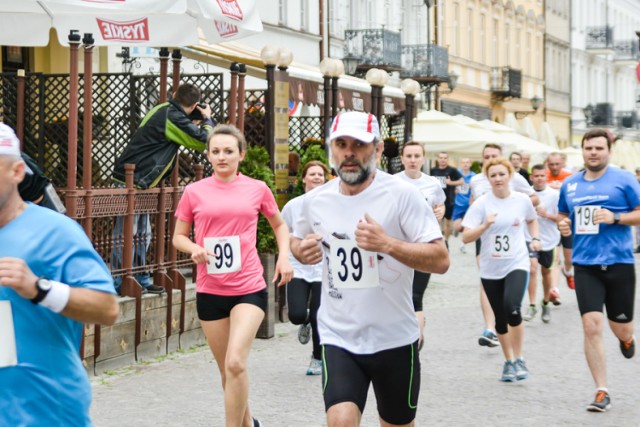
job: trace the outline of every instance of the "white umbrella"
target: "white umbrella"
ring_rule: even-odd
[[[539,140],[537,131],[536,131],[532,121],[530,117],[526,117],[522,120],[521,127],[521,134],[535,140]]]
[[[253,0],[126,0],[21,0],[0,0],[0,45],[27,46],[46,46],[49,42],[49,29],[54,28],[62,45],[67,45],[69,32],[73,30],[93,34],[96,45],[179,46],[199,43],[202,36],[209,44],[246,36],[262,31],[262,25]]]
[[[518,133],[526,136],[518,121],[513,113],[506,113],[504,121],[504,125],[511,128]]]
[[[539,141],[551,147],[556,150],[559,150],[556,137],[549,123],[544,121],[541,126],[540,132],[540,136]]]
[[[566,158],[566,166],[573,169],[578,170],[584,168],[584,161],[582,153],[580,149],[570,146],[559,151],[560,153],[565,154]]]
[[[471,127],[459,122],[459,120],[447,114],[434,110],[419,112],[413,123],[413,140],[425,144],[427,151],[433,153],[444,151],[454,155],[469,157],[479,157],[485,144],[490,143],[501,143],[495,138],[498,136],[484,129]]]
[[[551,147],[545,145],[537,141],[519,134],[513,129],[509,127],[487,119],[478,122],[483,125],[484,125],[486,129],[503,134],[515,145],[517,150],[527,152],[533,154],[544,155],[548,154],[552,151]]]

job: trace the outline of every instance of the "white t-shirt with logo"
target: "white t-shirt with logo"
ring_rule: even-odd
[[[435,177],[426,174],[422,172],[419,178],[415,179],[412,178],[403,171],[394,175],[394,176],[412,184],[418,188],[423,196],[431,207],[444,204],[446,197],[441,184],[440,180]]]
[[[356,227],[360,221],[365,221],[365,212],[380,224],[386,234],[394,238],[411,243],[428,242],[443,238],[437,221],[418,189],[378,169],[371,185],[355,196],[342,195],[339,190],[340,179],[335,179],[305,195],[301,214],[294,228],[294,237],[301,238],[310,233],[317,233],[323,236],[324,263],[321,303],[318,313],[318,330],[322,344],[334,345],[356,354],[369,354],[410,344],[418,340],[419,332],[412,301],[413,270],[386,254],[374,254],[347,246],[354,243]],[[348,277],[348,286],[340,281],[341,277]],[[336,257],[336,247],[340,251]]]
[[[479,197],[492,191],[490,182],[489,181],[484,173],[480,173],[473,176],[469,184],[471,189],[471,194],[476,201]],[[514,173],[509,182],[509,186],[511,190],[525,194],[529,196],[534,194],[534,190],[523,176],[518,173]]]
[[[511,192],[507,198],[498,198],[491,191],[477,199],[470,207],[462,222],[462,226],[466,228],[475,228],[484,223],[488,214],[497,213],[495,223],[481,235],[480,270],[480,277],[487,279],[502,279],[513,270],[522,270],[529,271],[530,262],[525,239],[525,230],[528,221],[536,219],[537,215],[528,196],[518,192]]]
[[[552,220],[538,216],[539,232],[539,239],[540,239],[543,251],[549,251],[555,248],[558,244],[560,240],[560,233],[556,222]],[[546,186],[544,190],[534,192],[540,200],[539,206],[543,206],[547,213],[551,215],[557,215],[558,211],[559,191],[547,186]],[[525,230],[527,242],[531,240],[528,229]]]

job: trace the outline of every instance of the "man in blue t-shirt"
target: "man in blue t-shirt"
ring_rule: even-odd
[[[19,142],[12,129],[0,122],[0,351],[0,426],[90,426],[89,409],[91,401],[91,390],[86,373],[78,353],[83,329],[82,322],[106,324],[113,324],[118,316],[118,306],[111,276],[106,266],[79,225],[64,215],[22,200],[17,188],[25,174],[25,163],[20,157]]]
[[[471,170],[471,160],[468,158],[463,158],[460,162],[460,167],[459,172],[465,182],[456,188],[455,202],[454,204],[452,218],[454,231],[458,234],[462,229],[461,223],[464,216],[469,208],[471,195],[469,183],[472,177],[477,174]],[[464,243],[461,243],[460,250],[464,253],[466,252]]]
[[[558,207],[560,217],[559,228],[563,236],[573,235],[573,249],[572,262],[574,266],[575,289],[584,330],[585,355],[597,389],[595,399],[586,409],[590,411],[604,412],[611,406],[606,384],[605,354],[602,337],[604,324],[603,306],[605,306],[610,327],[620,342],[620,349],[625,358],[634,357],[636,343],[633,324],[635,285],[635,276],[632,235],[630,226],[640,225],[640,186],[631,173],[608,165],[611,149],[611,136],[605,129],[594,129],[587,132],[582,138],[582,148],[585,170],[565,179],[562,185]]]

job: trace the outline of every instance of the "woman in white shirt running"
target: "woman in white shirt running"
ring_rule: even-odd
[[[529,197],[521,193],[509,190],[509,182],[514,172],[510,163],[503,158],[496,158],[485,163],[483,170],[491,185],[492,191],[478,198],[470,207],[463,221],[463,240],[466,244],[481,238],[480,267],[480,277],[496,319],[496,329],[505,358],[501,380],[507,382],[526,379],[528,375],[528,369],[522,356],[524,328],[521,312],[521,304],[528,285],[530,264],[525,235],[525,223],[531,237],[530,249],[537,251],[541,250],[536,212]]]
[[[289,320],[294,324],[299,325],[298,340],[305,345],[312,337],[312,354],[310,364],[306,372],[307,375],[322,375],[322,350],[317,329],[317,312],[320,305],[323,266],[322,262],[312,265],[303,265],[290,254],[289,260],[294,269],[294,277],[286,286],[288,314]],[[330,172],[327,166],[319,161],[309,161],[303,166],[301,177],[304,187],[305,193],[310,191],[322,185],[326,182]],[[304,195],[291,199],[283,208],[282,216],[292,234],[301,215]]]

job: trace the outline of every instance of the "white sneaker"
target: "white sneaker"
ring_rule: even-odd
[[[306,375],[322,375],[323,365],[322,360],[316,359],[312,357],[308,368],[306,372]]]

